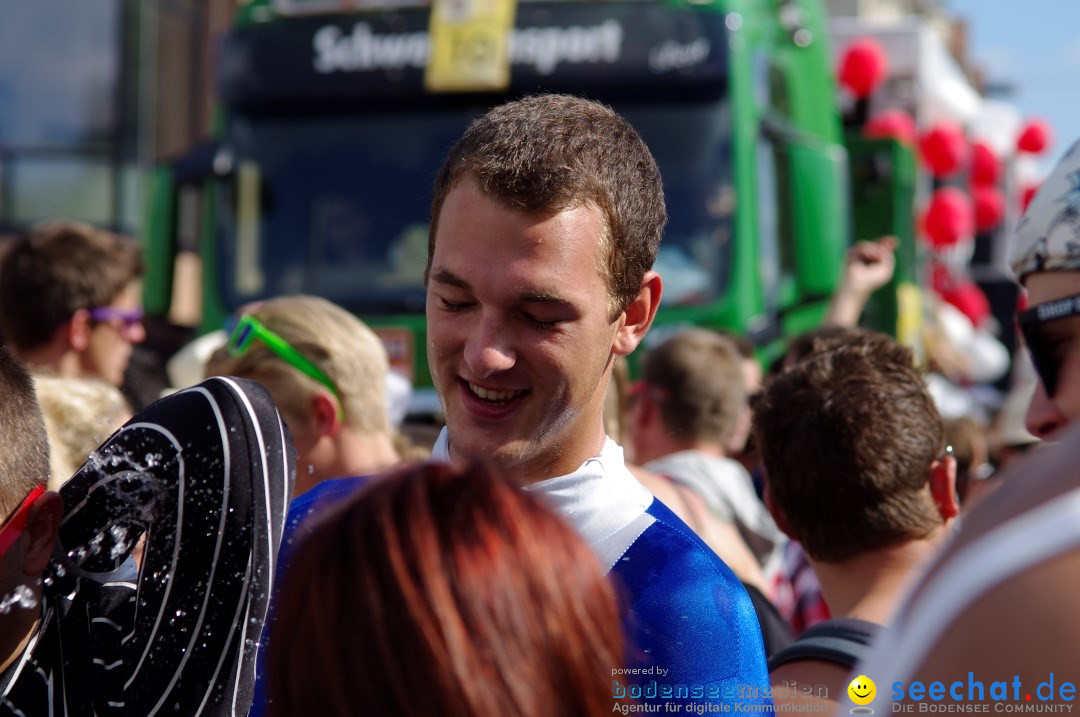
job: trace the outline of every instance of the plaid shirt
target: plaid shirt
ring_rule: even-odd
[[[772,580],[772,594],[777,608],[783,617],[789,622],[796,637],[813,625],[829,618],[830,614],[820,589],[820,584],[804,551],[797,541],[791,540],[785,545],[779,570]]]

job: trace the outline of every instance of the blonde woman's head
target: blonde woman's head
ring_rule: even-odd
[[[271,299],[254,305],[243,314],[252,316],[319,368],[339,391],[346,425],[361,433],[384,433],[390,430],[387,408],[386,381],[388,358],[382,342],[366,325],[346,310],[322,298],[302,295]],[[259,381],[269,390],[279,408],[286,417],[305,415],[313,393],[327,390],[322,384],[283,360],[256,337],[242,356],[232,356],[225,347],[216,350],[206,364],[206,375],[231,375]]]
[[[44,416],[50,447],[50,472],[49,489],[54,490],[71,477],[93,451],[131,416],[130,408],[120,391],[112,385],[96,379],[66,378],[37,374],[34,378],[37,397]]]

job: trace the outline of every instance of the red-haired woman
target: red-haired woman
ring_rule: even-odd
[[[282,588],[270,645],[270,715],[511,715],[532,716],[609,714],[612,706],[610,671],[623,663],[621,630],[615,596],[596,558],[571,528],[530,494],[477,466],[462,472],[434,463],[409,467],[377,482],[324,514],[296,550]]]

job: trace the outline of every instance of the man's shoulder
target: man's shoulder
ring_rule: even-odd
[[[358,476],[325,480],[290,501],[286,521],[283,529],[282,544],[279,557],[290,552],[289,544],[291,539],[303,534],[301,527],[307,520],[359,491],[372,479],[368,476]],[[283,560],[279,560],[279,564],[283,564]]]
[[[629,617],[627,626],[634,645],[648,657],[645,662],[670,670],[671,679],[705,685],[731,680],[763,687],[767,682],[763,643],[754,608],[744,588],[730,570],[684,523],[659,501],[654,501],[647,512],[655,519],[614,565],[612,574],[627,603]]]
[[[646,512],[654,520],[638,537],[615,566],[614,570],[624,573],[631,573],[638,569],[638,563],[649,562],[656,566],[663,566],[662,571],[688,582],[724,583],[742,591],[741,584],[724,562],[711,550],[691,528],[659,500],[653,500]],[[659,569],[655,567],[649,569],[650,574],[655,574]]]
[[[659,501],[654,501],[647,512],[654,518],[652,523],[625,552],[612,569],[616,578],[627,591],[632,610],[649,612],[650,616],[657,619],[696,623],[696,629],[704,629],[710,625],[719,630],[759,631],[751,602],[740,582],[722,560],[698,538],[688,526]]]
[[[737,461],[727,457],[693,449],[688,449],[669,454],[650,461],[645,467],[650,470],[664,473],[667,470],[693,472],[707,474],[727,475],[731,474],[740,475],[745,472],[745,468]]]
[[[645,469],[667,476],[678,483],[696,491],[704,497],[713,511],[727,519],[731,519],[735,503],[740,502],[740,495],[750,489],[750,476],[741,464],[731,459],[697,450],[684,450],[664,456],[646,464]]]
[[[335,503],[354,493],[366,485],[371,480],[371,476],[356,476],[324,480],[309,490],[293,498],[289,506],[290,522],[301,519],[314,509]]]

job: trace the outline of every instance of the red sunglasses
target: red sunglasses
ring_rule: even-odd
[[[0,555],[5,554],[22,534],[25,530],[29,520],[30,508],[46,490],[45,486],[39,485],[28,494],[14,511],[0,526]]]

